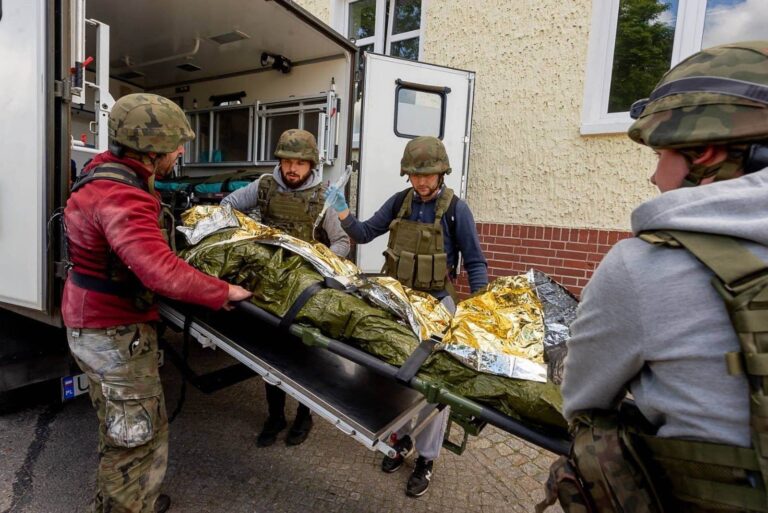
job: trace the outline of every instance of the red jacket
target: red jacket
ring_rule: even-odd
[[[68,200],[64,213],[69,242],[69,256],[74,265],[73,269],[81,273],[103,278],[107,277],[107,263],[110,248],[147,288],[163,296],[216,309],[221,308],[227,300],[228,284],[195,269],[174,254],[163,237],[158,221],[161,210],[160,201],[145,191],[126,184],[107,180],[95,180],[74,192]],[[103,328],[159,320],[156,306],[142,312],[135,307],[133,299],[84,289],[67,280],[65,284],[62,303],[62,313],[65,325],[75,328]],[[127,158],[118,158],[108,152],[96,156],[84,172],[106,162],[116,162],[129,166],[143,181],[149,178],[151,171],[138,161]]]

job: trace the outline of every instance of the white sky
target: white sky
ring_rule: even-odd
[[[702,48],[706,48],[720,44],[737,41],[768,40],[768,0],[747,0],[737,3],[732,0],[726,2],[720,1],[710,1],[707,11],[702,44]],[[727,5],[732,3],[736,5]]]

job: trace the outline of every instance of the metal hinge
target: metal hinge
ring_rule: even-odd
[[[57,97],[62,98],[62,100],[66,102],[70,102],[72,98],[71,87],[69,80],[54,80],[54,96]]]

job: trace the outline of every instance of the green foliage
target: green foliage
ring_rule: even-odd
[[[608,112],[626,112],[634,101],[648,96],[664,73],[669,69],[674,36],[674,27],[666,25],[658,21],[659,16],[671,8],[661,0],[622,0],[620,4]]]

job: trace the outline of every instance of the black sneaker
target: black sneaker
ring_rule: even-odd
[[[313,420],[311,415],[307,414],[305,415],[300,415],[296,417],[288,433],[286,440],[286,444],[290,446],[298,445],[304,442],[307,438],[313,426]]]
[[[406,490],[406,495],[413,497],[420,497],[426,492],[430,484],[430,480],[432,476],[433,462],[432,460],[428,461],[419,455],[416,461],[415,467],[407,483]]]
[[[261,432],[258,436],[256,444],[259,447],[268,447],[275,443],[278,433],[287,427],[287,423],[284,417],[277,417],[269,416],[265,422]]]
[[[157,498],[155,502],[154,509],[154,513],[165,513],[169,509],[171,504],[171,500],[169,496],[164,494],[160,494]]]
[[[387,456],[384,457],[381,464],[381,470],[386,473],[393,473],[402,467],[405,458],[409,456],[413,451],[413,443],[410,437],[406,435],[396,443],[393,447],[397,453],[394,458]]]

